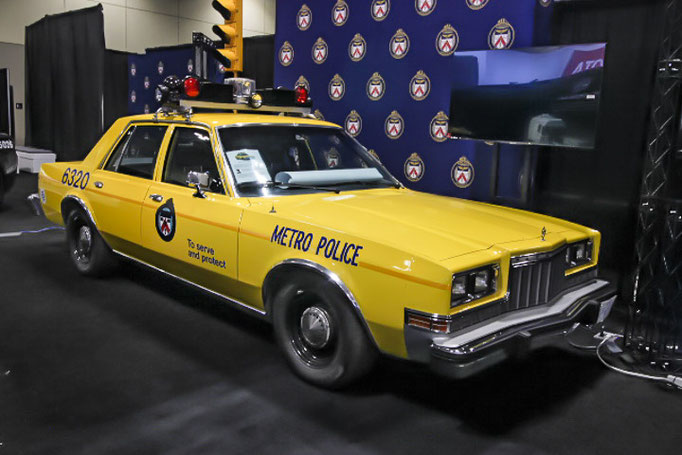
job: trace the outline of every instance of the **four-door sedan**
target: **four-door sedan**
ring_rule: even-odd
[[[128,258],[193,285],[272,322],[278,343],[292,369],[305,380],[324,387],[342,387],[367,372],[379,353],[428,363],[437,371],[463,378],[521,351],[558,339],[581,323],[591,324],[603,320],[611,306],[602,302],[613,294],[607,282],[596,277],[600,240],[599,232],[562,220],[510,208],[416,192],[403,187],[376,158],[337,125],[299,115],[270,115],[257,113],[263,99],[254,98],[239,112],[170,112],[121,118],[110,128],[83,161],[43,164],[39,180],[40,199],[47,218],[66,227],[70,255],[76,268],[84,275],[104,275],[118,257]]]

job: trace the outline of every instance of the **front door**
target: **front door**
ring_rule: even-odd
[[[224,175],[217,163],[210,132],[202,127],[177,127],[172,131],[168,149],[164,156],[164,165],[156,179],[149,187],[142,209],[142,244],[154,257],[149,258],[152,263],[166,271],[223,294],[230,295],[230,283],[237,279],[237,243],[239,225],[242,212],[247,200],[234,198],[226,194]],[[201,192],[187,185],[187,176],[190,171],[209,174],[209,187]]]
[[[153,178],[156,162],[168,127],[164,125],[144,124],[136,124],[130,126],[120,139],[102,168],[93,172],[88,187],[88,198],[97,217],[97,227],[112,248],[133,255],[140,242],[140,220],[142,204]]]

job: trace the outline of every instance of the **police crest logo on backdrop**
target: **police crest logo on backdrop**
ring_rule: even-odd
[[[447,138],[447,133],[449,120],[447,116],[444,111],[440,111],[430,122],[430,135],[433,140],[437,142],[444,142]]]
[[[350,59],[355,62],[361,61],[364,57],[366,53],[367,44],[365,40],[360,33],[357,33],[350,42],[348,51]]]
[[[163,61],[159,61],[157,66],[157,70],[159,75],[163,75],[165,67]]]
[[[510,48],[514,41],[515,35],[515,31],[511,24],[506,19],[502,18],[497,23],[490,31],[488,41],[490,49],[506,49]]]
[[[346,118],[344,123],[344,127],[347,133],[352,136],[355,137],[359,135],[362,129],[362,119],[358,112],[352,109]]]
[[[466,3],[469,8],[473,10],[479,10],[483,8],[488,4],[489,0],[466,0]]]
[[[373,0],[371,6],[371,14],[373,19],[377,21],[383,21],[388,15],[390,11],[391,3],[390,5],[390,0]]]
[[[302,86],[309,92],[310,92],[310,85],[308,80],[302,75],[300,75],[295,84],[295,87]]]
[[[368,80],[366,88],[367,95],[370,100],[376,101],[382,98],[385,92],[386,85],[384,80],[378,72],[375,72],[369,80]]]
[[[368,152],[371,155],[378,161],[381,162],[381,161],[378,155],[375,151],[374,149],[369,149]]]
[[[473,182],[474,178],[474,169],[473,165],[466,157],[462,156],[453,166],[451,170],[451,178],[454,184],[459,188],[466,188],[470,186]]]
[[[342,99],[345,93],[345,83],[339,74],[335,74],[331,80],[329,84],[328,91],[330,98],[335,101]]]
[[[279,51],[278,56],[280,64],[284,66],[288,66],[293,63],[294,57],[294,49],[288,41],[285,41],[281,47]]]
[[[404,172],[405,176],[408,180],[412,182],[416,182],[420,180],[423,176],[425,172],[425,166],[424,162],[421,158],[417,153],[412,153],[405,162],[404,167]]]
[[[398,29],[389,42],[389,50],[391,54],[394,58],[399,59],[403,58],[408,52],[410,47],[410,43],[408,35],[401,29]]]
[[[551,4],[552,0],[538,0],[541,6],[546,7],[547,7]]]
[[[321,111],[318,109],[316,109],[313,113],[316,119],[325,121],[325,118]]]
[[[421,101],[425,99],[429,94],[431,89],[431,85],[430,80],[426,74],[420,69],[412,78],[409,85],[410,94],[413,99],[417,101]]]
[[[437,0],[415,0],[415,8],[418,14],[425,16],[430,14],[434,11],[436,6]]]
[[[345,24],[348,19],[349,13],[349,7],[347,3],[343,0],[338,0],[335,4],[332,9],[332,22],[337,26],[341,26]]]
[[[449,56],[453,54],[456,50],[459,44],[459,37],[458,33],[454,27],[450,24],[446,24],[441,30],[438,34],[436,40],[436,47],[439,54],[443,56]]]
[[[310,26],[312,22],[312,12],[307,5],[303,4],[297,14],[296,19],[297,26],[299,30],[303,31],[307,30]]]
[[[402,116],[395,110],[386,118],[384,126],[386,135],[391,139],[397,139],[403,134],[405,126]]]
[[[319,37],[314,44],[312,50],[312,57],[314,62],[318,64],[324,63],[326,61],[328,54],[328,46],[322,37]]]
[[[331,169],[338,167],[340,164],[340,156],[337,150],[333,147],[332,148],[324,153],[325,159],[326,159],[327,167]]]

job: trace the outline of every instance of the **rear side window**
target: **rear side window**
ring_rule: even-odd
[[[167,127],[165,126],[134,126],[129,129],[121,140],[112,154],[104,168],[106,170],[119,173],[148,179],[152,179],[157,158]]]

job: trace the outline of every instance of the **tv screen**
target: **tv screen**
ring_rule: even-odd
[[[542,47],[520,49],[458,52],[454,54],[452,61],[453,86],[449,122],[449,132],[452,137],[510,143],[530,144],[562,147],[593,148],[596,134],[606,43]]]
[[[10,91],[9,70],[5,68],[6,69],[0,69],[0,132],[12,135],[11,126],[11,108]]]

